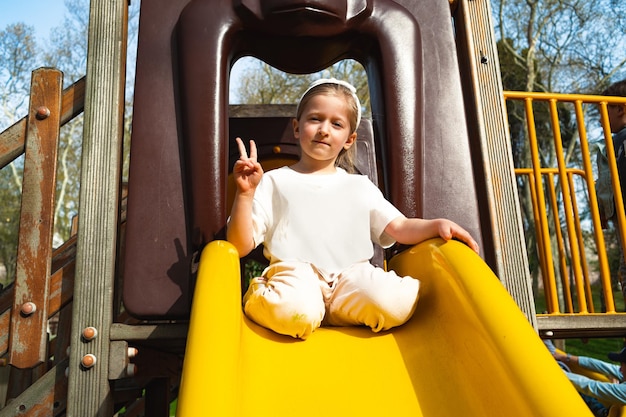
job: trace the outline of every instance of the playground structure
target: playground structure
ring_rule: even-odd
[[[589,120],[585,120],[584,106],[598,107],[603,139],[608,157],[608,163],[612,178],[618,178],[606,106],[613,104],[626,103],[625,98],[574,94],[534,93],[526,92],[505,92],[506,101],[522,103],[529,132],[529,146],[532,163],[527,167],[516,167],[515,172],[517,177],[529,185],[532,203],[535,233],[537,237],[541,275],[546,296],[546,314],[538,314],[540,329],[564,334],[586,332],[597,335],[605,332],[619,336],[621,328],[616,299],[625,296],[614,289],[611,282],[605,238],[600,217],[593,166],[597,157],[588,133]],[[540,148],[537,129],[533,122],[533,114],[539,105],[549,109],[551,138],[555,147],[556,166],[542,166],[539,156]],[[557,114],[559,106],[572,112],[575,116],[575,125],[578,138],[574,143],[580,147],[582,160],[579,166],[566,162],[565,152]],[[612,185],[615,198],[617,239],[626,241],[626,223],[619,180],[614,180]],[[594,246],[585,247],[583,235],[584,231],[581,213],[585,206],[584,198],[588,200]],[[592,283],[593,270],[588,252],[596,252],[597,258],[602,306],[593,298]],[[563,290],[559,298],[558,283]]]
[[[533,329],[568,334],[581,330],[572,317],[536,317],[533,303],[507,135],[506,118],[488,1],[371,1],[252,1],[154,0],[141,6],[128,211],[117,168],[120,164],[124,66],[127,4],[123,1],[92,4],[87,76],[62,93],[61,74],[51,68],[34,71],[29,116],[1,134],[0,167],[25,152],[24,203],[17,277],[14,286],[1,294],[0,329],[10,329],[0,339],[10,369],[9,402],[0,412],[0,416],[29,415],[112,416],[123,407],[125,415],[167,416],[184,366],[189,367],[180,394],[180,416],[205,415],[200,407],[231,401],[245,405],[237,395],[263,379],[224,383],[241,375],[220,349],[227,349],[210,334],[227,335],[239,328],[251,340],[230,346],[240,352],[257,346],[285,350],[277,358],[295,358],[314,354],[315,347],[342,346],[354,353],[378,352],[377,358],[395,351],[387,365],[344,368],[360,382],[395,380],[409,410],[436,416],[446,389],[437,383],[425,388],[413,365],[424,369],[429,362],[428,377],[450,383],[467,394],[466,401],[448,405],[451,412],[473,415],[503,415],[509,406],[521,415],[552,415],[566,406],[550,401],[558,398],[579,415],[586,415],[584,405],[543,348]],[[406,327],[384,335],[363,337],[362,329],[321,329],[318,342],[286,343],[237,315],[239,288],[231,289],[228,307],[217,299],[210,276],[222,272],[238,285],[239,263],[220,238],[228,210],[227,188],[232,138],[245,131],[257,132],[261,123],[276,124],[260,142],[263,157],[284,162],[294,157],[293,143],[283,136],[281,119],[293,113],[275,114],[271,109],[230,108],[227,99],[228,72],[236,58],[252,53],[286,72],[313,72],[347,56],[361,61],[368,72],[374,117],[364,151],[366,164],[391,200],[408,216],[451,218],[467,227],[480,240],[485,264],[458,244],[442,245],[433,241],[412,249],[443,283],[430,285],[432,297]],[[85,113],[80,216],[76,235],[53,253],[50,242],[57,128],[83,109]],[[606,335],[623,335],[624,327],[616,313],[607,319],[598,316],[586,330],[600,329]],[[427,319],[457,308],[455,303],[445,304],[437,294],[451,291],[470,318]],[[353,404],[380,416],[368,401],[338,402],[338,415],[350,415],[342,406]],[[59,334],[48,341],[47,318],[59,313]],[[532,368],[511,359],[522,344]],[[202,308],[189,319],[193,297],[210,300]],[[477,353],[467,343],[490,352],[484,362],[471,363]],[[389,265],[411,269],[405,251]],[[500,387],[490,396],[477,394],[494,379]],[[232,321],[218,320],[222,308],[234,310]],[[447,331],[432,338],[429,329],[442,323]],[[237,406],[242,415],[251,415],[247,405]],[[295,375],[276,372],[278,382]],[[477,283],[473,273],[485,277],[487,284]],[[415,350],[406,342],[417,335]],[[547,397],[547,385],[554,389],[554,398]],[[253,405],[264,393],[249,396]],[[460,265],[474,265],[463,274]],[[273,370],[260,368],[259,376]]]

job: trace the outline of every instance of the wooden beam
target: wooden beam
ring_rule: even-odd
[[[188,332],[188,323],[143,324],[131,325],[119,323],[113,323],[111,327],[110,340],[140,341],[171,340],[185,340]]]
[[[26,133],[27,117],[24,117],[8,128],[0,134],[0,169],[7,165],[24,152]],[[83,77],[63,91],[60,120],[61,126],[65,124],[82,112],[84,103],[85,85],[85,78]]]
[[[52,259],[52,273],[49,279],[48,304],[47,312],[48,319],[58,312],[62,307],[66,305],[71,301],[74,283],[76,241],[76,237],[72,237],[61,246],[54,251]],[[2,356],[8,351],[10,320],[14,297],[14,285],[12,284],[0,294],[0,356]]]
[[[121,158],[123,139],[124,98],[128,8],[127,0],[92,1],[90,5],[84,123],[78,234],[73,308],[67,416],[99,416],[108,417],[113,414],[113,398],[108,378],[109,344],[109,335],[113,312],[113,290],[115,278],[120,196]],[[87,327],[94,327],[99,335],[91,340],[84,340],[81,332]],[[94,355],[96,362],[90,367],[84,367],[81,362],[89,354]]]
[[[537,319],[539,332],[540,336],[548,338],[567,338],[600,337],[606,338],[615,337],[622,337],[626,336],[626,314],[604,314],[555,316],[549,315],[538,315]]]
[[[50,277],[48,297],[47,317],[48,319],[60,311],[60,309],[71,301],[74,282],[74,269],[75,265],[73,261],[71,263],[59,269]],[[13,300],[14,288],[13,286],[3,292],[3,296],[0,302],[0,356],[4,355],[8,350],[10,333],[9,332],[12,310],[6,301],[7,299]]]
[[[533,326],[537,328],[531,281],[523,232],[513,163],[511,155],[507,115],[500,75],[500,70],[489,0],[459,0],[453,9],[460,68],[473,158],[475,175],[485,180],[476,183],[481,203],[481,220],[485,259]]]
[[[64,375],[68,362],[66,359],[54,367],[31,385],[16,398],[11,400],[4,408],[0,409],[0,417],[26,416],[31,417],[47,417],[60,415],[66,404],[67,390],[67,379]]]
[[[14,299],[11,324],[9,363],[18,368],[31,368],[46,361],[49,279],[51,268],[53,230],[54,226],[54,205],[56,185],[56,171],[61,107],[62,73],[55,69],[44,68],[33,71],[27,129],[27,142],[25,156],[16,273],[14,285]]]
[[[48,319],[59,312],[66,305],[71,302],[73,296],[75,269],[76,245],[77,238],[75,234],[53,252],[51,269],[52,273],[49,280],[48,307]],[[14,295],[14,287],[13,282],[9,287],[5,288],[0,294],[0,357],[4,355],[8,350],[9,335],[11,310],[13,305]],[[125,211],[121,211],[121,221],[125,223]],[[186,334],[186,330],[184,330],[183,339]],[[122,230],[125,224],[122,223]]]

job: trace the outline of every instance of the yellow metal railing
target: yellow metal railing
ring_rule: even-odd
[[[598,107],[603,136],[610,168],[617,218],[617,231],[622,243],[626,243],[626,223],[613,143],[608,120],[607,105],[626,102],[626,98],[585,95],[521,92],[504,92],[506,101],[523,101],[531,166],[515,168],[516,177],[527,180],[530,192],[539,260],[539,267],[545,295],[546,309],[549,314],[588,314],[595,313],[592,290],[592,276],[599,275],[605,313],[616,313],[605,239],[601,223],[596,192],[584,109],[584,105],[594,105]],[[580,166],[568,166],[564,153],[558,109],[560,102],[573,106],[581,157]],[[537,101],[548,105],[555,166],[546,167],[541,165],[541,152],[535,120],[535,110],[534,105]],[[580,214],[586,207],[588,201],[591,220],[585,225],[593,234],[597,255],[597,270],[592,270],[589,260],[592,255],[583,238],[584,230]],[[583,189],[575,189],[575,183],[583,185]]]

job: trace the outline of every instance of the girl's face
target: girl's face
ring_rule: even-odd
[[[341,151],[349,149],[354,143],[356,139],[356,133],[352,133],[349,121],[349,108],[346,101],[342,96],[318,94],[309,99],[302,111],[300,119],[293,121],[294,135],[299,141],[302,150],[301,161],[306,162],[329,162],[333,164]]]

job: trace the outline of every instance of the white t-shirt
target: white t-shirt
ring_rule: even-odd
[[[339,168],[335,174],[321,175],[300,174],[287,166],[265,173],[255,192],[253,207],[254,246],[264,243],[264,253],[271,263],[282,261],[299,261],[308,262],[327,272],[338,272],[357,262],[369,260],[373,255],[372,241],[386,248],[396,242],[384,232],[385,227],[394,219],[403,214],[385,198],[382,193],[366,176],[350,174]]]

